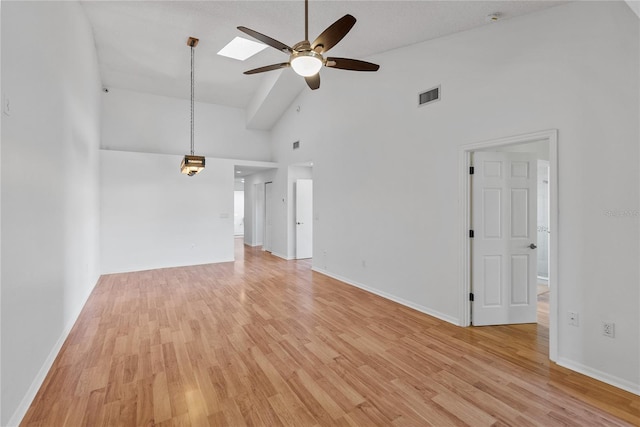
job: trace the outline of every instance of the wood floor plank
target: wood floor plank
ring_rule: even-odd
[[[640,397],[548,362],[548,292],[542,291],[538,324],[474,328],[460,328],[314,272],[308,260],[286,261],[237,241],[235,262],[102,276],[21,423],[22,427],[108,426],[121,427],[212,426],[390,426],[619,426],[640,425]]]

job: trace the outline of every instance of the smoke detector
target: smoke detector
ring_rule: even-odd
[[[492,22],[496,22],[501,19],[502,14],[498,12],[494,13],[492,13],[486,16],[485,21],[490,23]]]

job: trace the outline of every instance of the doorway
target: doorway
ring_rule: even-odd
[[[244,207],[244,200],[245,194],[244,189],[238,190],[236,185],[236,190],[234,190],[234,237],[240,237],[245,235],[244,224],[245,214]]]
[[[313,181],[310,179],[298,179],[295,183],[295,201],[296,241],[296,259],[305,259],[312,258],[313,248],[313,191]]]
[[[459,168],[461,176],[460,197],[461,202],[462,250],[461,257],[462,279],[460,288],[461,326],[469,326],[473,324],[472,309],[479,297],[484,299],[484,295],[476,295],[477,290],[474,286],[473,258],[474,254],[473,249],[474,241],[471,233],[473,222],[473,215],[472,194],[473,184],[471,172],[473,153],[484,151],[502,152],[509,151],[519,151],[524,152],[531,151],[531,144],[545,142],[548,147],[545,154],[548,160],[548,203],[549,209],[548,228],[552,233],[548,235],[548,261],[549,307],[549,356],[552,361],[557,360],[557,299],[558,295],[557,270],[558,266],[557,259],[558,204],[557,193],[557,130],[544,131],[462,146],[460,150],[460,163]],[[534,269],[537,277],[537,264],[532,264]],[[534,232],[537,228],[537,223]]]
[[[290,202],[288,206],[288,222],[287,226],[288,242],[287,255],[289,259],[309,259],[313,257],[313,224],[314,220],[313,191],[313,161],[307,161],[305,162],[289,165],[287,174],[289,197]]]
[[[271,181],[265,183],[264,188],[264,227],[263,250],[265,251],[272,252],[273,221],[272,217],[273,197],[273,184]]]
[[[537,263],[537,277],[540,284],[548,287],[549,271],[549,236],[550,232],[549,219],[549,160],[539,159],[537,166],[537,239],[538,244]]]
[[[264,207],[265,197],[264,193],[265,189],[264,183],[254,183],[254,201],[253,230],[253,234],[251,246],[263,246],[264,238],[264,231],[265,209]]]

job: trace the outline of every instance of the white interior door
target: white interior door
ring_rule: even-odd
[[[265,216],[264,225],[264,229],[263,250],[271,252],[272,250],[272,236],[273,232],[272,215],[273,200],[272,187],[273,186],[271,182],[267,182],[265,185],[265,191],[264,193],[265,197],[264,210]]]
[[[296,204],[296,259],[312,258],[312,241],[313,209],[312,205],[313,195],[312,179],[298,179],[295,186]]]
[[[475,326],[537,322],[537,256],[536,252],[537,226],[536,216],[537,156],[533,153],[474,152],[474,173],[472,177],[472,227],[475,235],[471,242],[471,283],[474,300],[472,304],[472,322]]]

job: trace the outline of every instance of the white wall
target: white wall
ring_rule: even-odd
[[[188,99],[179,99],[113,88],[109,88],[109,93],[102,93],[103,111],[103,122],[101,148],[113,150],[171,154],[188,154],[190,147],[190,108]],[[246,129],[244,111],[240,109],[204,103],[196,102],[194,126],[195,134],[194,142],[196,154],[220,158],[269,161],[271,156],[267,132],[263,131]],[[188,95],[188,82],[185,82],[185,95]]]
[[[2,215],[2,274],[1,340],[2,412],[1,425],[15,425],[19,422],[44,378],[62,343],[98,278],[98,235],[99,231],[98,158],[100,119],[100,82],[92,31],[80,6],[74,2],[2,2],[2,94],[10,99],[11,114],[2,116],[2,174],[1,181]]]
[[[262,172],[249,175],[245,177],[245,228],[244,243],[250,246],[259,246],[263,244],[264,230],[264,218],[261,216],[264,215],[264,183],[274,180],[275,170],[267,170]],[[258,204],[258,211],[261,217],[256,218],[256,201]],[[258,183],[258,189],[255,188]]]
[[[102,213],[101,235],[102,258],[102,273],[108,273],[227,261],[233,260],[233,217],[234,165],[270,160],[271,155],[267,131],[246,130],[244,112],[240,109],[202,103],[195,104],[195,153],[206,156],[207,165],[204,171],[192,178],[179,174],[180,159],[190,149],[189,132],[190,111],[188,99],[179,99],[119,89],[109,88],[109,92],[102,94],[103,118],[101,149],[102,169],[101,173]]]
[[[196,176],[189,177],[180,173],[179,168],[182,156],[173,155],[101,150],[101,267],[103,273],[111,273],[220,262],[233,261],[234,166],[232,161],[208,158],[205,169]]]
[[[559,272],[559,363],[640,393],[639,241],[640,227],[638,216],[609,216],[605,212],[638,211],[640,205],[639,140],[639,18],[623,2],[577,2],[367,58],[382,65],[378,73],[356,73],[323,68],[321,91],[303,91],[273,130],[274,161],[287,165],[314,159],[314,267],[453,322],[460,321],[460,215],[458,155],[460,145],[548,129],[559,128],[560,259]],[[418,109],[418,92],[442,84],[442,101]],[[599,329],[601,320],[616,321],[616,339],[604,338]],[[566,312],[580,312],[581,327],[567,326]],[[286,175],[281,169],[273,182],[285,195]],[[301,140],[301,149],[292,152],[291,142]],[[279,241],[286,240],[286,231],[280,230]]]
[[[270,250],[272,254],[284,259],[288,260],[292,259],[288,245],[289,239],[289,229],[290,207],[293,202],[289,186],[288,167],[280,167],[274,171],[271,189],[272,193],[271,210],[270,214],[272,235]]]

